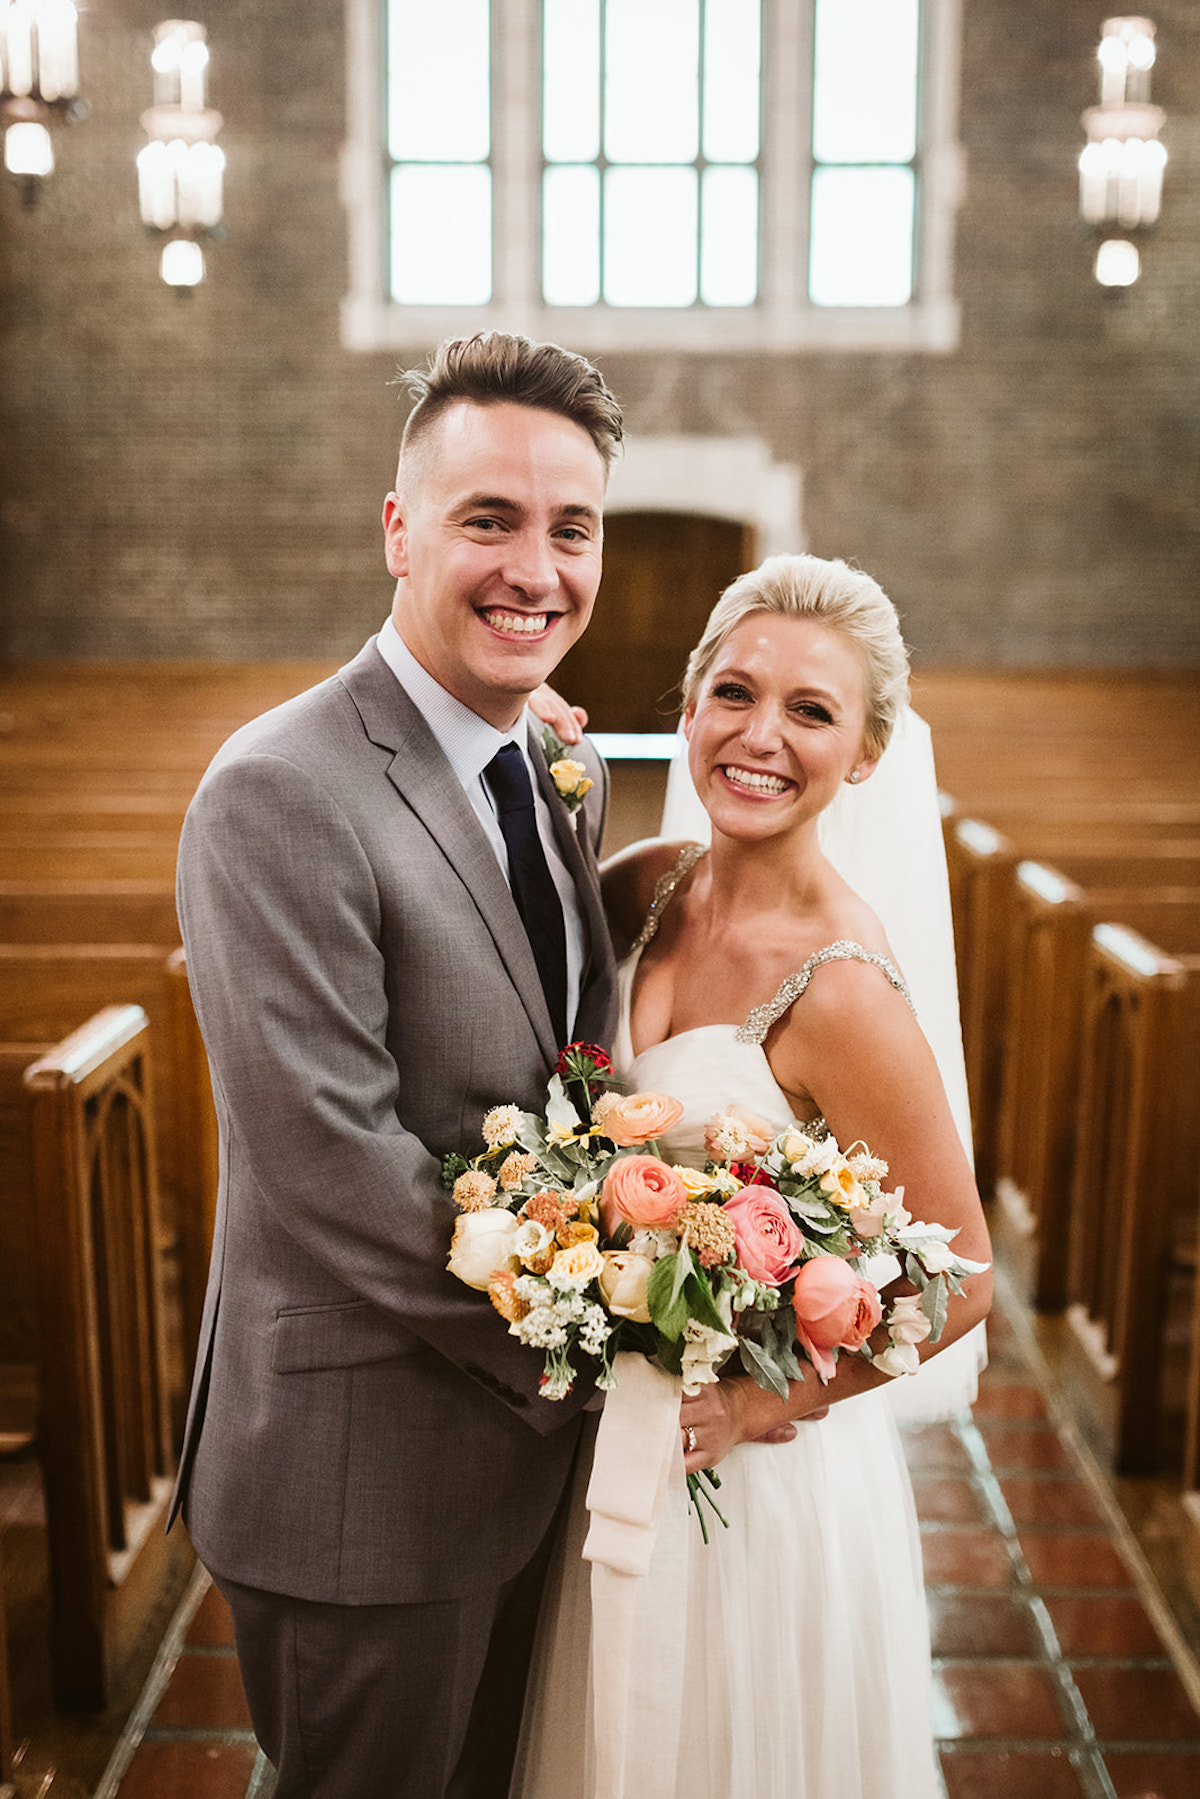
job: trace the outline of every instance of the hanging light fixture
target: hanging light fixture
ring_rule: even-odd
[[[1148,18],[1133,16],[1106,19],[1097,53],[1100,69],[1100,103],[1081,115],[1089,139],[1079,159],[1080,211],[1084,221],[1106,233],[1097,253],[1095,277],[1105,286],[1129,286],[1141,273],[1138,247],[1128,236],[1111,236],[1112,229],[1124,234],[1153,224],[1159,215],[1166,151],[1158,137],[1167,115],[1150,101],[1150,73],[1156,59],[1155,26]]]
[[[76,118],[85,110],[78,98],[77,12],[72,0],[0,0],[0,120],[4,127],[4,159],[7,170],[22,181],[27,204],[35,199],[39,181],[54,171],[54,151],[49,125],[56,117]]]
[[[224,120],[206,105],[208,54],[205,27],[195,21],[169,20],[157,25],[151,62],[154,73],[154,105],[141,118],[150,140],[137,156],[140,212],[145,226],[166,236],[159,267],[164,283],[188,291],[204,278],[205,266],[200,239],[211,236],[219,227],[223,209],[224,155],[215,140]]]

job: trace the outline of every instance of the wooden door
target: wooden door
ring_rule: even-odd
[[[700,515],[654,512],[629,512],[610,515],[605,521],[604,574],[593,618],[586,634],[557,668],[553,684],[573,702],[588,708],[591,729],[602,731],[667,732],[674,730],[680,710],[679,685],[688,657],[718,596],[732,580],[755,564],[754,529],[739,522]]]

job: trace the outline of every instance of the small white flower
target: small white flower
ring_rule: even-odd
[[[718,1377],[718,1370],[736,1346],[735,1339],[723,1332],[716,1331],[694,1319],[689,1319],[685,1328],[682,1358],[682,1373],[683,1393],[691,1395],[697,1393],[702,1385],[714,1383]]]
[[[872,1357],[872,1365],[892,1378],[916,1373],[920,1365],[917,1349],[914,1344],[890,1342],[885,1349]]]

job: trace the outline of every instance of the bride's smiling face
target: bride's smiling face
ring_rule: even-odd
[[[843,781],[856,771],[862,779],[875,767],[862,750],[867,714],[860,652],[845,636],[816,620],[756,611],[738,623],[719,649],[684,720],[689,743],[689,770],[715,830],[737,837],[762,837],[816,818],[836,796]]]

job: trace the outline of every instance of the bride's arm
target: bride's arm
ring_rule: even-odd
[[[889,1164],[886,1187],[905,1187],[905,1205],[915,1219],[937,1222],[957,1231],[954,1248],[971,1261],[988,1262],[992,1258],[982,1206],[929,1048],[904,999],[889,987],[879,991],[880,971],[862,963],[838,962],[825,966],[765,1045],[773,1072],[787,1092],[810,1092],[843,1150],[860,1140]],[[841,1353],[834,1379],[823,1387],[812,1371],[802,1383],[791,1383],[787,1402],[765,1391],[746,1375],[727,1378],[683,1403],[681,1423],[695,1429],[697,1448],[685,1458],[689,1472],[716,1463],[737,1443],[758,1439],[771,1431],[889,1380],[857,1354]],[[946,1347],[986,1316],[991,1301],[991,1274],[970,1275],[961,1296],[951,1297],[946,1327],[937,1345],[922,1345],[922,1360]],[[889,1292],[912,1290],[903,1282]]]

